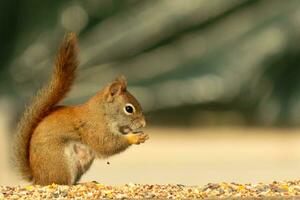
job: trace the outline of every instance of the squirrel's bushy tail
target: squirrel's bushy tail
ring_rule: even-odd
[[[77,36],[73,33],[68,33],[65,37],[60,48],[57,56],[55,62],[54,70],[51,78],[48,84],[43,87],[32,100],[30,104],[25,111],[18,125],[16,136],[14,142],[15,142],[13,147],[14,151],[14,163],[23,178],[28,181],[31,181],[33,177],[31,172],[29,160],[29,149],[31,137],[34,130],[40,121],[51,112],[51,109],[61,100],[62,100],[70,89],[73,82],[75,78],[75,72],[78,65],[77,54],[78,51],[77,46]]]

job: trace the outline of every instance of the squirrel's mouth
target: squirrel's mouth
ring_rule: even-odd
[[[139,128],[134,130],[128,126],[123,126],[119,128],[119,131],[124,135],[131,133],[136,134],[143,133],[143,131],[139,129]]]

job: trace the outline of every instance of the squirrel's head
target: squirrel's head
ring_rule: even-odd
[[[141,128],[145,127],[146,123],[145,118],[142,112],[142,109],[139,103],[136,99],[131,93],[127,91],[127,83],[125,77],[120,76],[113,82],[106,87],[103,91],[104,102],[103,104],[105,112],[105,119],[109,126],[111,132],[115,134],[126,134],[132,132],[140,132]]]

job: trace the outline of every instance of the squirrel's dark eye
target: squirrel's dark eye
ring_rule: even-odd
[[[135,109],[133,105],[129,104],[125,104],[127,105],[124,107],[124,110],[126,114],[130,114],[134,113]]]
[[[133,108],[130,106],[126,106],[126,111],[129,113],[133,113]]]

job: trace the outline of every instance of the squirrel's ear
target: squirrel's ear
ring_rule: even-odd
[[[112,102],[116,96],[120,95],[121,94],[126,91],[127,87],[127,82],[125,77],[123,76],[118,76],[115,81],[108,86],[106,92],[107,100],[108,102]]]
[[[121,84],[117,82],[113,82],[112,84],[108,86],[108,89],[106,94],[108,102],[112,102],[116,96],[120,95],[122,92],[122,88]]]
[[[121,84],[122,88],[122,90],[124,90],[125,91],[127,87],[127,81],[125,77],[126,76],[121,75],[117,77],[115,81]]]
[[[126,79],[122,76],[119,77],[112,83],[108,86],[106,93],[107,100],[108,102],[112,102],[116,96],[121,95],[125,90],[126,92],[127,82],[126,84]]]

